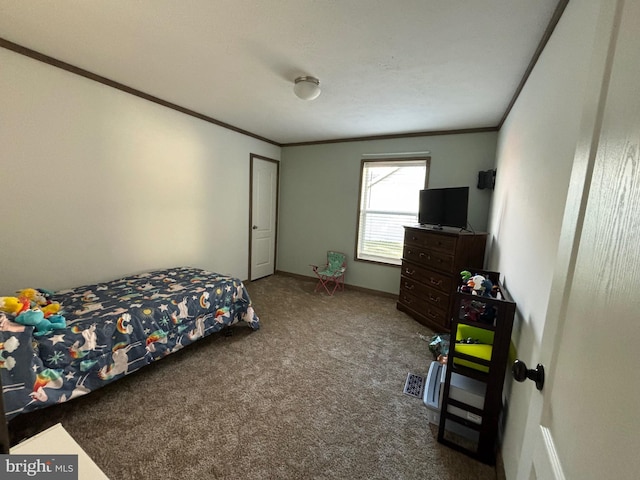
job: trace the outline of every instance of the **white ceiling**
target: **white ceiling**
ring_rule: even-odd
[[[280,144],[394,134],[490,127],[497,127],[511,101],[556,8],[559,0],[56,0],[0,0],[0,37],[15,43]],[[303,74],[320,78],[322,93],[318,99],[306,102],[293,95],[293,80]]]

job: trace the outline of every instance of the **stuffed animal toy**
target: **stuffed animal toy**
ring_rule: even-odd
[[[489,296],[493,286],[492,282],[483,276],[481,275],[474,275],[468,280],[467,285],[472,289],[471,293],[474,295],[485,296]]]
[[[54,292],[53,291],[42,288],[37,288],[38,292],[43,296],[46,301],[47,304],[53,303],[51,299],[54,294]]]
[[[493,293],[494,289],[494,285],[493,284],[489,278],[485,278],[482,282],[483,294],[483,296],[491,297]]]
[[[42,303],[46,303],[46,299],[42,296],[40,294],[36,289],[30,288],[26,288],[16,292],[17,297],[22,298],[28,298],[32,304],[36,305],[40,305]]]
[[[11,314],[16,315],[29,308],[30,304],[30,300],[26,298],[8,297],[0,297],[0,311]]]
[[[465,270],[460,272],[461,278],[461,283],[458,290],[463,293],[472,293],[472,287],[468,285],[469,280],[472,276],[471,272]]]
[[[43,292],[37,289],[30,288],[26,288],[16,292],[18,298],[25,298],[29,299],[31,307],[42,307],[48,305],[50,301]]]
[[[27,288],[17,291],[18,298],[17,299],[21,305],[19,309],[12,303],[15,303],[12,299],[10,305],[14,311],[10,311],[3,309],[0,300],[0,310],[17,315],[27,309],[40,309],[44,314],[44,318],[48,318],[53,315],[58,314],[62,314],[61,309],[61,305],[57,302],[52,302],[51,300],[52,292],[42,289]],[[16,298],[14,297],[2,297],[5,298]]]
[[[460,272],[461,277],[462,281],[466,283],[473,275],[469,271],[465,270]]]
[[[52,315],[47,319],[44,318],[44,313],[38,309],[30,309],[21,313],[15,318],[14,322],[21,324],[35,327],[34,335],[37,336],[43,335],[53,330],[66,328],[66,321],[64,317],[60,315]]]
[[[44,314],[44,318],[48,318],[56,314],[61,314],[61,306],[58,302],[54,302],[40,308],[40,309]]]

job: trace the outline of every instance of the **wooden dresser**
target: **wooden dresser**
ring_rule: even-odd
[[[431,328],[438,333],[450,332],[450,322],[452,314],[453,296],[460,281],[460,271],[471,268],[483,268],[487,234],[483,233],[460,232],[425,228],[418,226],[413,227],[406,226],[405,231],[400,289],[397,308],[407,313],[421,323]]]

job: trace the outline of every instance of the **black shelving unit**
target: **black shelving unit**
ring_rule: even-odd
[[[469,271],[482,275],[491,280],[497,291],[497,298],[474,295],[460,291],[456,292],[452,312],[451,333],[452,339],[449,351],[438,433],[438,441],[486,464],[495,465],[498,446],[500,421],[503,404],[502,397],[508,361],[516,305],[500,284],[498,272],[481,271],[470,269]],[[452,374],[474,379],[486,385],[483,408],[478,408],[449,396]],[[485,345],[490,343],[491,347],[479,347],[491,352],[489,360],[456,350],[454,339],[460,325],[467,325],[481,330]],[[461,428],[472,433],[463,437],[450,433]],[[458,349],[474,350],[472,345],[469,349],[459,344]],[[450,421],[458,424],[458,428],[452,428]]]

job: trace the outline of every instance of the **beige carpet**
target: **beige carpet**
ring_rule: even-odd
[[[437,430],[427,422],[426,409],[421,400],[402,394],[407,372],[426,374],[431,359],[427,343],[416,334],[431,335],[430,331],[398,310],[393,299],[352,290],[331,297],[313,292],[313,282],[277,275],[247,285],[263,327],[255,333],[247,327],[234,327],[232,337],[216,334],[85,397],[40,412],[14,425],[14,429],[33,430],[37,421],[43,427],[60,422],[112,480],[179,479],[461,479],[495,480],[497,471],[437,443]]]

